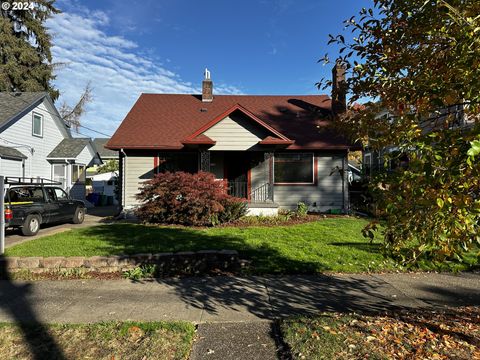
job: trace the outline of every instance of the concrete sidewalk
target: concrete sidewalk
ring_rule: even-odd
[[[448,274],[322,275],[317,276],[247,277],[208,277],[156,280],[141,282],[122,280],[109,281],[87,280],[20,282],[0,281],[0,321],[24,321],[58,323],[78,323],[114,320],[184,320],[196,323],[215,322],[243,322],[272,320],[296,314],[311,314],[321,311],[372,312],[409,307],[480,305],[480,274],[467,273],[458,275]]]

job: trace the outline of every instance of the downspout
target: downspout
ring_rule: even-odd
[[[348,161],[349,149],[347,149],[345,156],[344,154],[343,163],[343,174],[342,178],[343,182],[343,204],[344,212],[347,214],[351,213],[350,212],[350,206],[349,189],[348,174],[349,168]]]
[[[119,167],[121,171],[120,172],[121,189],[120,210],[121,211],[123,210],[125,201],[125,184],[126,162],[127,154],[125,153],[123,148],[121,148],[120,151]],[[123,157],[122,159],[122,155],[123,153]],[[125,160],[125,161],[122,160],[126,159]]]

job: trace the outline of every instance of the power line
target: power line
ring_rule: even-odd
[[[97,130],[92,129],[86,126],[79,124],[74,125],[77,126],[82,127],[88,130],[102,135],[107,137],[111,137],[112,136]],[[46,109],[44,111],[51,115],[56,117],[58,118],[65,123],[66,122],[64,118],[63,118],[57,114],[51,112]],[[31,103],[30,103],[25,100],[20,98],[21,97],[17,97],[12,93],[8,92],[8,94],[16,99],[18,99],[28,105],[31,105]],[[78,131],[76,132],[80,134],[85,136],[87,135],[82,134]],[[12,107],[9,107],[13,110],[17,110]]]

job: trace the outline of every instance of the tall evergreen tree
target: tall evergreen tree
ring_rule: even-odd
[[[45,21],[51,16],[60,12],[54,5],[54,0],[30,0],[31,8],[24,10],[14,10],[12,5],[13,1],[7,1],[3,0],[0,21],[0,91],[47,91],[54,101],[59,97],[59,91],[53,86],[52,82],[55,78],[52,61],[51,48],[51,37],[45,26]],[[4,2],[11,5],[7,11]]]

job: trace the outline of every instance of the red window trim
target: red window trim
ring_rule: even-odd
[[[154,166],[153,173],[154,175],[159,173],[159,168],[158,170],[159,164],[159,156],[157,155],[155,156],[154,157]]]
[[[298,154],[296,153],[305,154],[312,154],[313,168],[313,182],[294,182],[290,183],[280,182],[273,182],[273,185],[278,186],[317,186],[318,182],[318,167],[317,158],[315,154],[316,153],[311,152],[305,153],[297,152],[293,152],[290,154]],[[275,155],[274,153],[272,164],[272,172],[273,180],[275,180],[274,168],[275,160]],[[290,152],[283,152],[284,154],[288,154]]]

